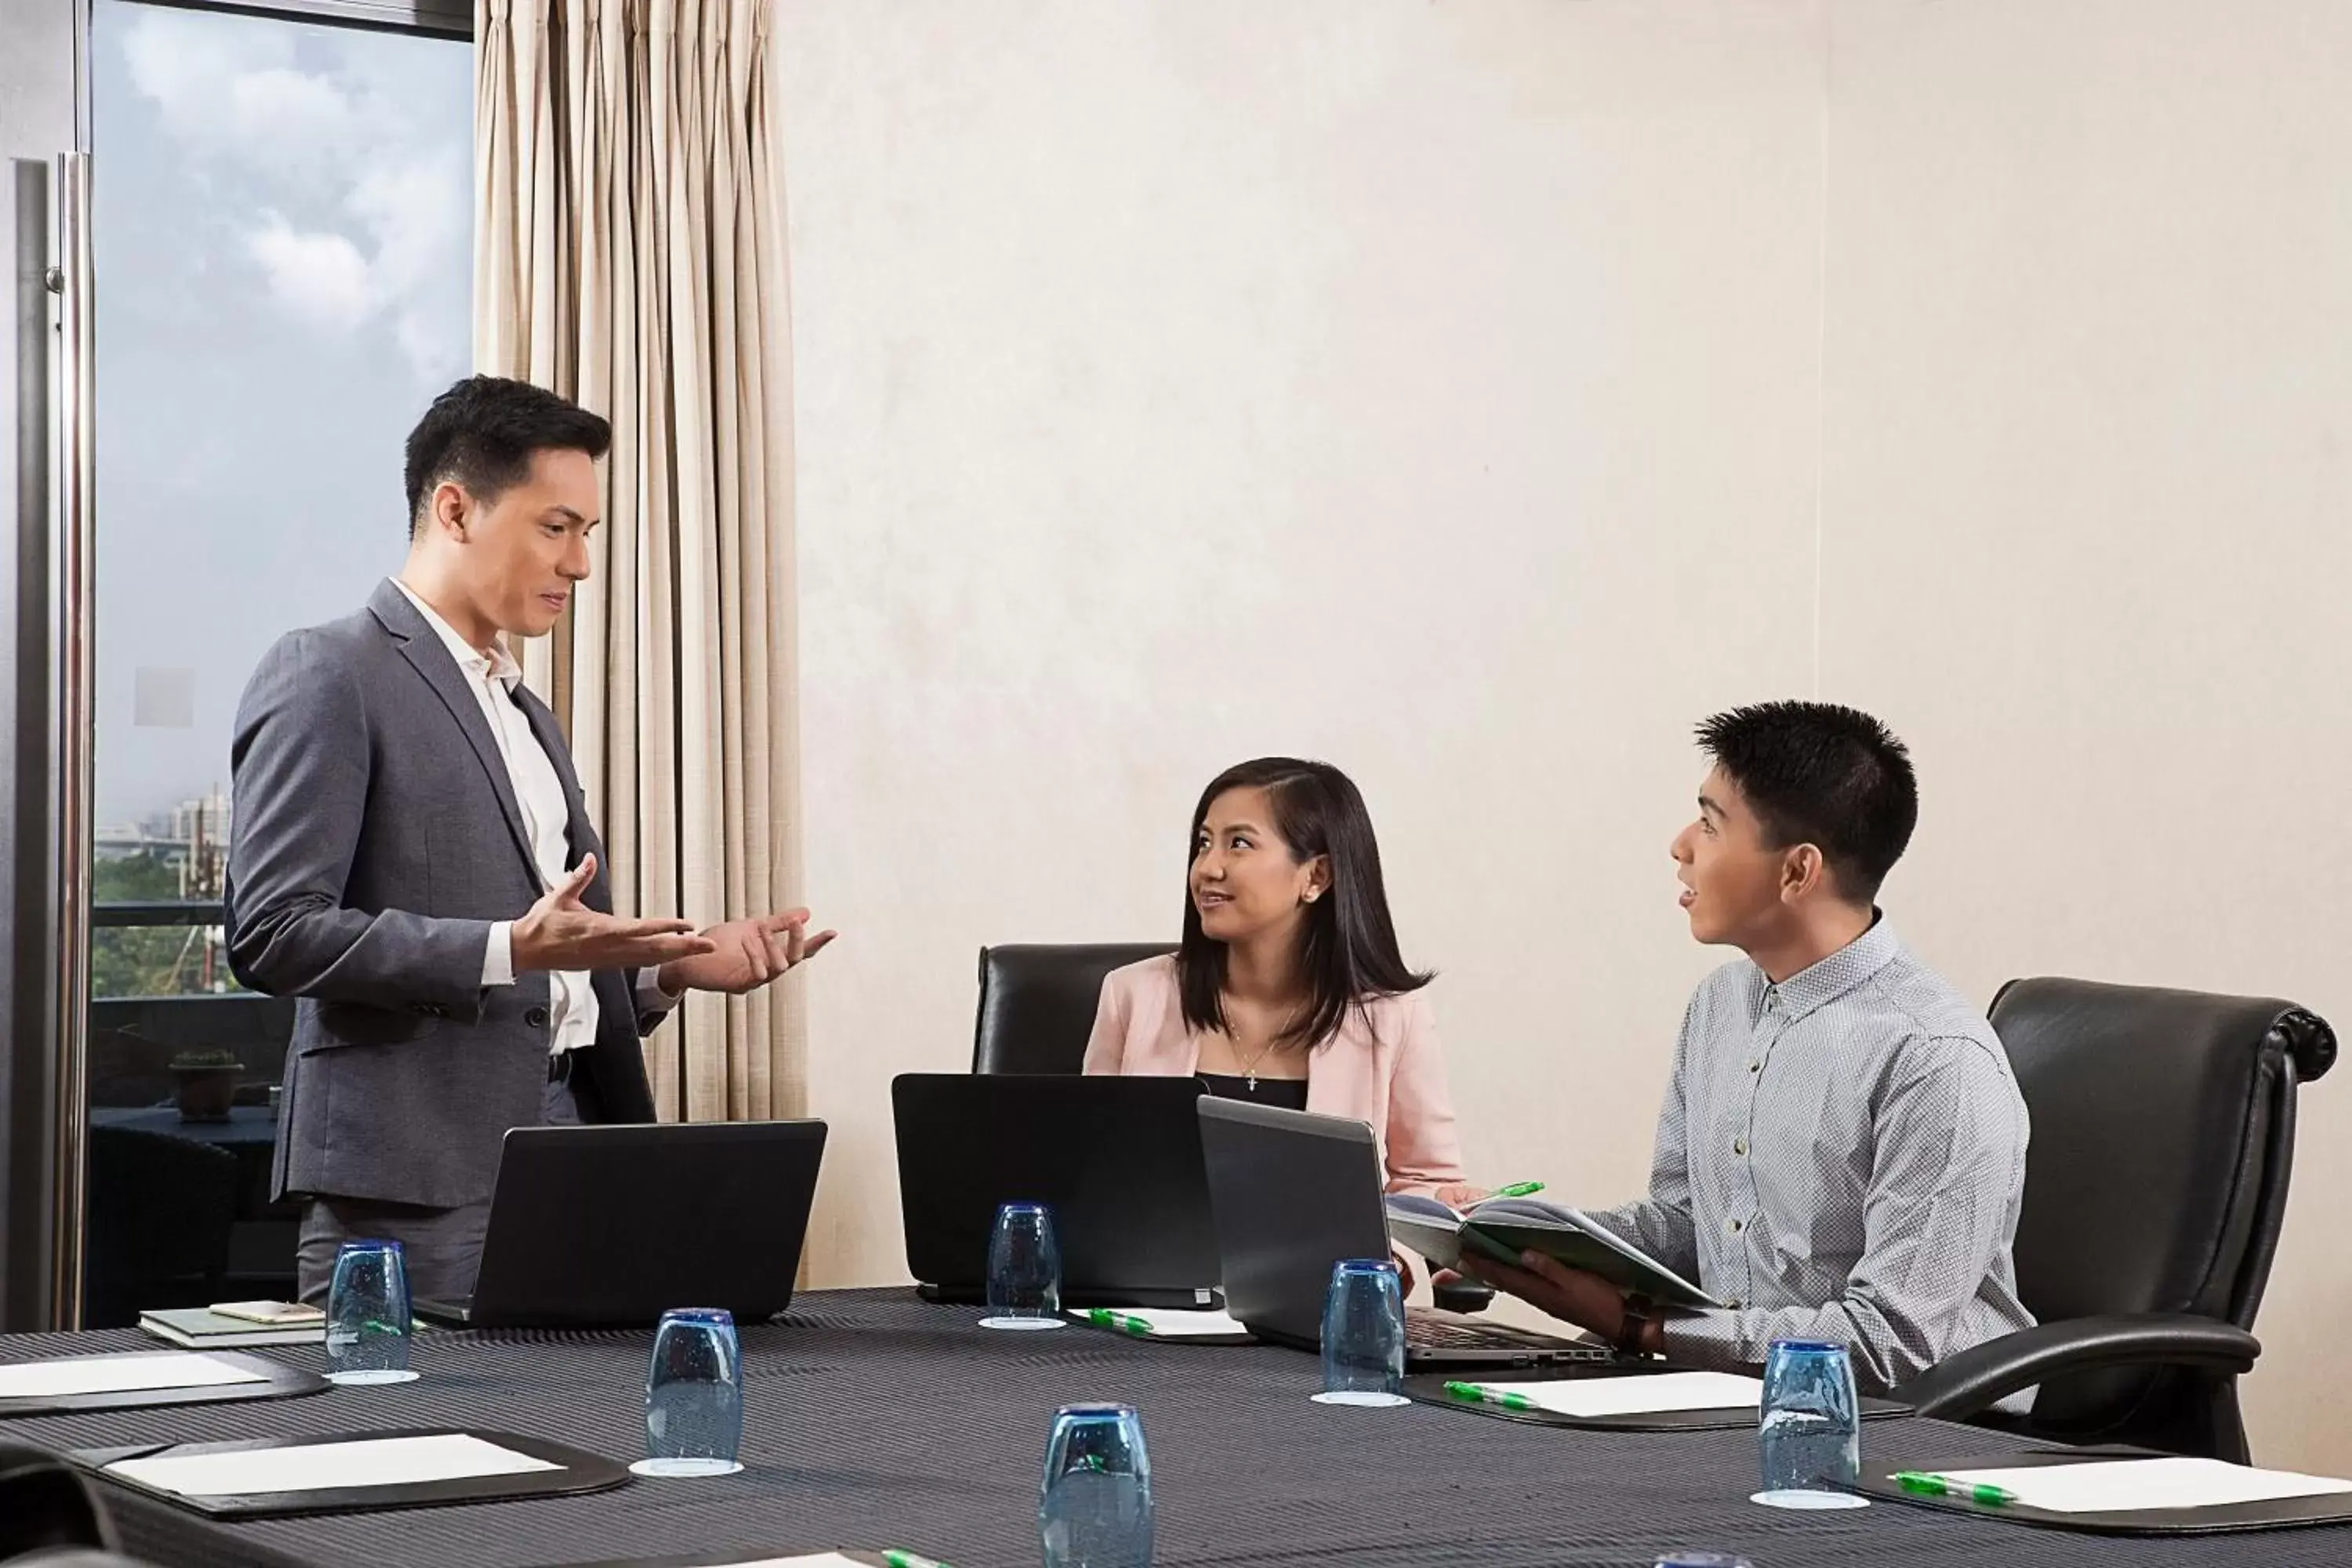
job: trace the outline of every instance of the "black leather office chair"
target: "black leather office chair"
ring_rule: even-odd
[[[979,999],[972,1071],[992,1074],[1075,1074],[1081,1070],[1105,976],[1114,970],[1174,951],[1170,943],[1106,943],[1102,944],[1010,944],[981,949],[979,965]]]
[[[2071,1443],[2123,1442],[2246,1463],[2249,1455],[2234,1384],[2261,1352],[2251,1331],[2274,1254],[2287,1194],[2298,1085],[2324,1075],[2336,1058],[2336,1036],[2321,1018],[2283,1001],[2042,978],[2011,982],[1990,1011],[2032,1118],[2028,1173],[2014,1255],[2021,1295],[2040,1325],[1954,1355],[1895,1394],[1925,1413]],[[1990,1409],[1998,1400],[2039,1385],[2031,1417],[2006,1418]]]
[[[108,1552],[116,1545],[111,1525],[92,1487],[65,1462],[38,1448],[18,1444],[0,1444],[0,1564],[28,1559],[58,1563],[86,1552]]]
[[[202,1306],[221,1299],[240,1184],[239,1163],[227,1150],[159,1132],[97,1125],[90,1130],[89,1191],[83,1327],[95,1328],[135,1326],[141,1311],[153,1308]]]

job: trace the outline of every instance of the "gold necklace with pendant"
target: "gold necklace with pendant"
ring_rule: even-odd
[[[1254,1097],[1258,1083],[1256,1068],[1289,1032],[1296,1027],[1298,1017],[1305,1006],[1303,1003],[1293,1008],[1282,1029],[1276,1031],[1244,1068],[1246,1089]]]

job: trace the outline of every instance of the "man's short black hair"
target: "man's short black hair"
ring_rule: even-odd
[[[544,389],[520,380],[478,375],[458,382],[436,398],[406,439],[404,472],[411,538],[417,532],[426,498],[444,481],[457,481],[485,505],[529,476],[534,453],[543,450],[577,450],[600,459],[609,448],[612,430],[606,419]]]
[[[1919,815],[1916,777],[1906,747],[1880,721],[1853,709],[1835,704],[1785,700],[1743,707],[1709,718],[1697,728],[1698,742],[1730,777],[1759,818],[1773,849],[1808,842],[1819,847],[1841,891],[1856,900],[1873,899],[1910,840]]]

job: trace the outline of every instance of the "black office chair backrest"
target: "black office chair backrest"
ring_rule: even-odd
[[[84,1328],[132,1326],[143,1309],[204,1304],[226,1273],[239,1186],[238,1162],[228,1150],[159,1132],[100,1125],[90,1129]]]
[[[1097,944],[1013,944],[982,948],[979,964],[979,1000],[972,1070],[976,1073],[1013,1074],[1077,1073],[1081,1071],[1104,978],[1114,970],[1174,951],[1169,943],[1105,943]]]
[[[2025,1306],[2044,1321],[2119,1312],[2193,1312],[2251,1329],[2275,1248],[2288,1186],[2297,1085],[2328,1070],[2336,1044],[2326,1022],[2285,1002],[2052,978],[2015,980],[1998,994],[1990,1016],[2010,1058],[2032,1121],[2027,1181],[2014,1254]]]
[[[0,1563],[12,1562],[26,1553],[111,1549],[116,1544],[110,1521],[93,1489],[71,1467],[47,1452],[26,1445],[0,1444]]]
[[[2014,981],[1996,997],[1990,1017],[2010,1055],[2033,1122],[2026,1185],[2014,1258],[2024,1304],[2044,1321],[2116,1313],[2189,1312],[2252,1329],[2277,1244],[2291,1172],[2297,1087],[2332,1066],[2336,1043],[2326,1022],[2285,1002],[2057,979]],[[2182,1452],[2243,1452],[2233,1403],[2187,1371],[2123,1367],[2044,1382],[2034,1401],[2030,1430],[2066,1441],[2130,1441]]]

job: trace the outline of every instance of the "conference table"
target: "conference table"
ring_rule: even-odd
[[[1060,1404],[1111,1398],[1139,1409],[1152,1461],[1160,1564],[1601,1565],[1647,1568],[1664,1548],[1739,1552],[1759,1568],[2006,1568],[2021,1561],[2053,1568],[2337,1568],[2352,1560],[2352,1526],[2200,1537],[2102,1539],[1882,1502],[1853,1511],[1793,1514],[1749,1504],[1758,1471],[1754,1432],[1610,1433],[1535,1427],[1427,1405],[1377,1411],[1318,1405],[1318,1361],[1289,1349],[1152,1343],[1076,1325],[1055,1333],[1000,1333],[977,1327],[975,1309],[926,1305],[904,1289],[805,1294],[777,1321],[744,1330],[746,1472],[719,1479],[651,1480],[578,1497],[218,1523],[109,1484],[102,1489],[129,1553],[160,1564],[205,1568],[292,1565],[719,1563],[836,1550],[902,1548],[963,1568],[1034,1568],[1039,1465],[1051,1415]],[[0,1438],[57,1449],[451,1426],[547,1437],[625,1462],[641,1456],[648,1331],[432,1332],[415,1342],[416,1383],[266,1401],[0,1420]],[[1899,1416],[1866,1425],[1864,1457],[1950,1462],[2011,1452],[2016,1440],[1962,1426]],[[135,1331],[0,1337],[0,1361],[158,1347]],[[317,1371],[323,1354],[306,1346],[261,1352]]]

